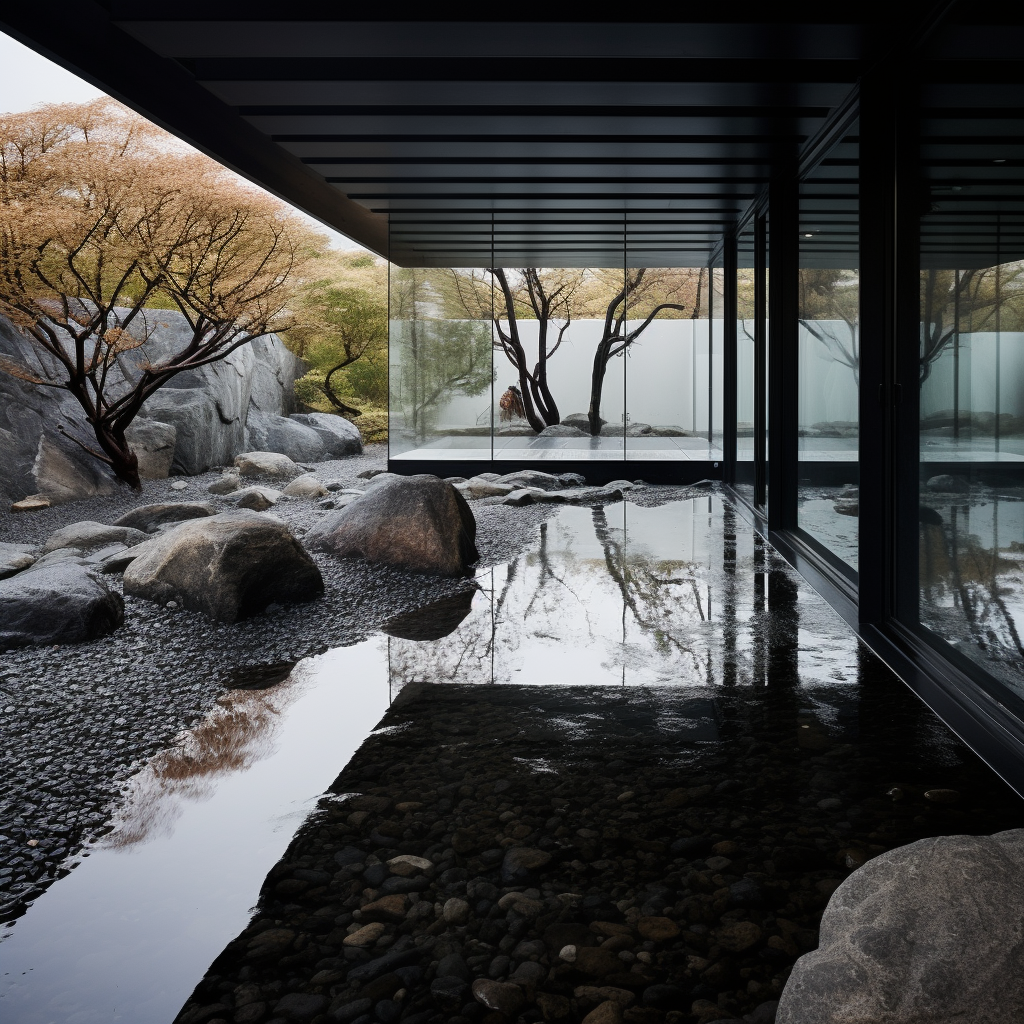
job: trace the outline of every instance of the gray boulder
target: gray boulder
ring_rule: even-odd
[[[146,550],[124,570],[124,593],[165,604],[171,600],[188,609],[204,613],[211,618],[230,623],[261,613],[271,603],[307,602],[323,594],[324,584],[320,571],[284,523],[251,511],[234,511],[183,523],[146,543]]]
[[[233,462],[241,477],[267,477],[287,479],[292,479],[302,474],[303,470],[286,455],[279,453],[263,451],[252,451],[237,456]]]
[[[43,548],[43,553],[47,554],[58,549],[74,549],[82,552],[91,551],[117,543],[131,546],[147,539],[146,533],[125,525],[109,525],[91,521],[82,521],[59,529],[49,536]]]
[[[154,532],[157,528],[166,524],[215,515],[219,510],[214,504],[193,502],[167,502],[140,506],[123,515],[115,521],[114,527],[128,527],[148,533]]]
[[[361,454],[363,449],[361,435],[355,424],[339,415],[319,413],[292,414],[291,419],[316,431],[323,443],[327,458],[335,459]]]
[[[173,425],[144,417],[137,417],[129,426],[125,432],[125,437],[138,459],[138,471],[141,479],[166,479],[170,474],[173,464],[175,452],[177,431]]]
[[[559,476],[537,470],[524,470],[507,474],[498,478],[497,483],[511,485],[515,487],[531,487],[546,490],[558,490],[564,486]]]
[[[856,871],[834,892],[821,922],[819,948],[798,959],[781,997],[777,1017],[778,1024],[946,1024],[968,1020],[975,1024],[1001,1024],[1024,1016],[1024,828],[986,836],[956,835],[925,839],[880,855]]]
[[[222,474],[219,478],[208,485],[207,492],[216,495],[226,495],[238,490],[241,486],[240,474],[235,469]]]
[[[305,368],[275,335],[243,345],[224,359],[178,375],[147,400],[127,435],[139,454],[144,478],[164,477],[172,428],[174,432],[173,472],[193,474],[227,463],[246,448],[246,426],[249,418],[293,412],[293,383]],[[61,428],[87,444],[96,445],[80,405],[65,392],[32,384],[0,373],[0,499],[14,501],[34,492],[48,494],[53,504],[112,491],[116,483],[108,469],[62,433]],[[141,347],[123,352],[112,366],[109,379],[114,393],[122,391],[126,378],[134,379],[144,362],[158,364],[183,349],[189,335],[184,316],[173,310],[145,311],[135,325],[148,339]],[[24,365],[47,368],[48,362],[22,333],[0,316],[0,354]],[[47,441],[40,458],[41,440]]]
[[[36,560],[36,553],[37,549],[30,545],[14,543],[0,543],[0,580],[14,575],[30,567]]]
[[[281,453],[295,461],[310,462],[319,462],[325,458],[325,446],[318,432],[292,418],[276,415],[262,414],[250,423],[247,430],[247,444],[260,451]]]
[[[941,474],[927,479],[926,487],[932,492],[966,494],[970,493],[970,482],[962,476],[955,476],[948,474]]]
[[[267,510],[277,503],[283,495],[281,491],[271,488],[256,486],[251,486],[232,493],[231,498],[239,508],[260,512]]]
[[[576,426],[562,423],[545,427],[538,436],[545,437],[575,437],[577,438],[589,436],[589,432]]]
[[[307,534],[304,542],[310,550],[327,552],[338,557],[355,556],[412,570],[448,576],[464,575],[479,558],[475,543],[476,523],[466,499],[450,484],[432,475],[400,477],[389,475],[376,478],[362,495],[344,508],[331,513]]]
[[[96,580],[74,559],[65,559],[45,566],[35,567],[0,581],[0,649],[11,649],[36,644],[78,643],[107,635],[124,622],[124,605],[121,597]]]
[[[285,487],[283,493],[290,497],[309,498],[322,497],[328,494],[328,490],[314,474],[305,474],[296,478]]]
[[[588,434],[590,433],[590,423],[588,414],[583,412],[579,412],[570,414],[562,418],[561,423],[563,425],[575,427]],[[603,427],[607,421],[599,417],[599,425]]]

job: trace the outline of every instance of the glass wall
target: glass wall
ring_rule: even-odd
[[[461,459],[490,459],[494,375],[491,362],[490,282],[476,270],[401,269],[391,265],[389,281],[389,450],[392,458],[415,451],[428,452],[427,458],[451,458],[453,449]]]
[[[916,366],[919,389],[919,472],[914,503],[909,496],[901,513],[918,519],[917,600],[920,621],[938,642],[947,644],[1024,698],[1024,302],[1024,169],[1019,154],[1024,151],[1024,125],[1019,119],[1020,85],[962,85],[954,89],[942,83],[925,87],[921,145],[922,174],[929,194],[922,206],[919,284],[920,316]]]
[[[821,163],[801,182],[799,204],[798,458],[799,464],[797,525],[853,569],[857,569],[858,543],[860,298],[859,279],[859,129],[855,122]]]
[[[755,226],[752,218],[741,230],[737,238],[736,300],[736,445],[735,488],[753,503],[755,480],[754,450],[755,326],[756,313],[755,290]]]
[[[390,458],[425,460],[720,460],[723,454],[709,442],[710,420],[716,405],[708,317],[710,281],[708,268],[447,268],[411,269],[390,267]]]

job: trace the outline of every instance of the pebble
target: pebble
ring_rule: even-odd
[[[523,992],[517,985],[485,979],[477,979],[472,986],[472,993],[475,1000],[486,1008],[499,1012],[511,1017],[515,1015],[522,1007],[525,1001]]]
[[[380,922],[372,922],[347,935],[342,944],[348,947],[355,947],[370,946],[385,933],[385,925]]]

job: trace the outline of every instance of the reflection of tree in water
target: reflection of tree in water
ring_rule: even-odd
[[[693,562],[654,558],[638,544],[628,545],[623,531],[614,531],[609,527],[605,507],[596,505],[593,510],[595,533],[604,550],[607,570],[622,596],[624,624],[627,610],[658,653],[665,656],[675,653],[683,654],[692,660],[695,670],[701,671],[696,650],[676,635],[682,626],[691,636],[695,610],[701,622],[707,622]]]
[[[954,506],[944,510],[948,518],[948,526],[934,509],[923,509],[920,534],[919,571],[923,622],[947,635],[951,626],[955,634],[964,632],[957,625],[966,625],[968,640],[997,660],[1006,655],[1016,674],[1022,673],[1019,658],[1024,656],[1024,651],[1013,612],[1006,603],[1006,596],[1020,593],[1024,585],[1021,576],[1022,565],[1019,559],[1004,557],[997,544],[985,546],[979,537],[960,528],[958,518],[962,510]],[[998,512],[997,505],[993,512],[997,530]]]
[[[170,832],[183,809],[183,801],[200,801],[212,795],[218,777],[246,770],[273,752],[277,724],[285,708],[300,695],[302,688],[295,676],[285,682],[266,690],[233,690],[225,694],[205,719],[194,728],[182,734],[176,745],[154,757],[131,782],[111,833],[103,842],[103,846],[123,849]]]

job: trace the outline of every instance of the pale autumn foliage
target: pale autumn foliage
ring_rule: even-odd
[[[0,309],[37,347],[39,358],[31,368],[3,360],[0,369],[25,379],[69,391],[80,403],[99,443],[88,451],[112,466],[117,476],[138,487],[137,464],[123,434],[148,397],[177,373],[215,361],[254,338],[292,326],[289,307],[311,264],[326,250],[326,241],[280,203],[110,99],[79,105],[50,105],[30,112],[0,116]],[[144,359],[149,307],[179,309],[192,330],[180,349],[155,364]],[[144,358],[126,362],[115,357],[142,347]]]

